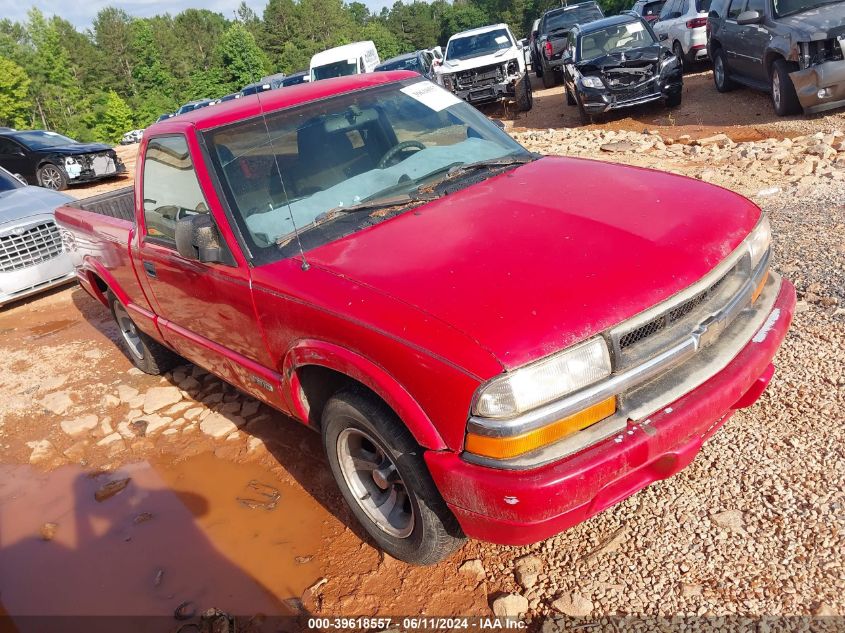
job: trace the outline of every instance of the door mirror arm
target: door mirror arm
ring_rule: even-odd
[[[177,252],[186,259],[198,261],[202,263],[218,263],[230,266],[236,266],[233,256],[221,238],[213,219],[209,213],[198,213],[180,219],[176,222],[175,237]]]

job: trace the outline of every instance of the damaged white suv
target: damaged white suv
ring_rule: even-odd
[[[529,111],[534,103],[530,81],[526,70],[524,51],[506,24],[496,24],[466,31],[453,35],[448,42],[442,64],[437,67],[436,76],[437,82],[464,100],[474,105],[506,100],[515,102],[518,111]]]

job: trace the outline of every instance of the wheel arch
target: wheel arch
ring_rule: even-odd
[[[774,64],[777,60],[787,60],[781,51],[771,49],[766,52],[764,58],[764,67],[766,71],[767,76],[771,81],[772,75],[772,71]]]
[[[399,418],[421,446],[433,450],[442,450],[448,448],[429,417],[407,390],[381,366],[357,353],[331,343],[315,340],[303,340],[296,344],[286,355],[283,364],[283,375],[289,383],[292,409],[296,415],[318,429],[322,411],[329,398],[343,388],[353,386],[365,389],[385,403]]]

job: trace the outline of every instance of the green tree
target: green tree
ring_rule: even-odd
[[[361,31],[361,39],[366,40],[372,40],[375,45],[381,59],[384,60],[399,55],[401,51],[401,45],[398,39],[390,29],[380,22],[374,20],[367,23]]]
[[[0,56],[0,125],[12,127],[26,127],[31,111],[31,102],[28,95],[29,86],[31,82],[25,70],[13,61]]]
[[[130,47],[132,37],[130,16],[123,10],[112,7],[106,7],[98,12],[93,24],[93,30],[94,42],[100,55],[100,64],[104,68],[103,77],[103,83],[110,86],[121,94],[137,94],[132,66],[134,61]]]
[[[132,75],[136,83],[139,93],[156,91],[160,94],[168,94],[173,90],[174,79],[162,61],[162,54],[155,40],[153,32],[149,22],[145,20],[137,20],[132,23],[132,30],[131,50],[134,61]]]
[[[71,128],[73,116],[79,111],[81,90],[73,75],[70,53],[63,47],[61,38],[54,24],[47,21],[36,7],[28,12],[28,32],[35,49],[29,73],[32,80],[31,91],[42,124],[46,127],[66,131]]]
[[[96,122],[93,128],[93,136],[102,142],[117,143],[125,132],[129,131],[133,126],[133,115],[132,111],[125,101],[114,91],[110,90],[105,96],[96,118]]]
[[[265,73],[267,61],[263,51],[259,48],[253,35],[240,23],[236,22],[227,29],[222,38],[219,51],[223,65],[223,80],[236,90],[247,84],[258,81]]]

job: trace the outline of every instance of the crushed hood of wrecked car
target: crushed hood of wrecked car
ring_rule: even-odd
[[[582,71],[587,70],[605,70],[613,68],[618,68],[635,67],[653,64],[663,59],[668,53],[665,48],[661,47],[658,43],[651,46],[629,50],[622,53],[613,53],[590,59],[581,61],[576,64],[577,68]]]
[[[585,339],[662,301],[701,278],[738,246],[756,224],[761,212],[753,203],[729,191],[670,174],[578,159],[546,157],[443,197],[370,228],[308,251],[307,260],[312,265],[412,306],[462,331],[509,368],[520,366]]]

